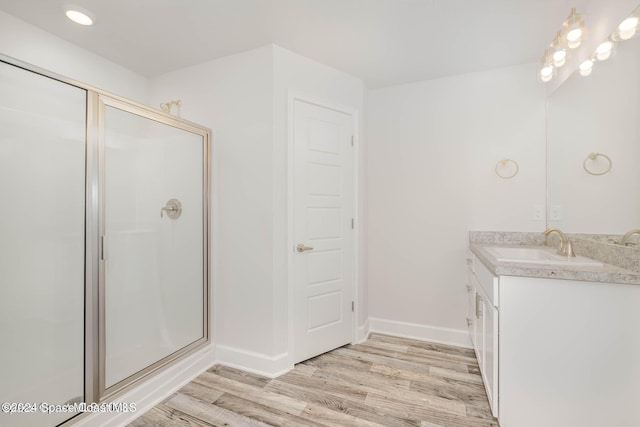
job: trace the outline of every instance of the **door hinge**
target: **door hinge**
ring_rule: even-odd
[[[353,147],[355,143],[354,140],[355,139],[353,134],[351,137],[351,146]]]
[[[355,229],[355,218],[352,218],[351,221],[351,228],[354,229]]]
[[[354,312],[355,310],[355,303],[353,300],[351,303],[351,311]]]

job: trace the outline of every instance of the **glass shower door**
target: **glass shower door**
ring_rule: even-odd
[[[101,291],[104,297],[104,309],[102,390],[107,395],[206,339],[207,251],[206,190],[205,173],[207,153],[206,135],[200,130],[174,126],[170,118],[163,115],[136,109],[112,99],[101,97],[103,117],[101,150],[103,173],[103,251]]]
[[[54,426],[76,414],[70,413],[47,414],[41,404],[54,405],[84,401],[84,349],[85,217],[86,91],[0,61],[0,239],[0,401],[3,405],[0,415],[0,426]]]

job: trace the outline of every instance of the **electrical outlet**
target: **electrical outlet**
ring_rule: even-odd
[[[544,218],[544,209],[543,205],[537,205],[537,204],[532,206],[532,220],[538,221],[542,221]]]
[[[560,205],[551,205],[549,209],[549,219],[552,221],[561,221],[562,219],[562,209]]]

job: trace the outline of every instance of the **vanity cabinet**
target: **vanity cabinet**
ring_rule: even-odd
[[[469,270],[469,286],[475,298],[470,333],[493,414],[498,418],[501,427],[564,427],[569,426],[592,427],[640,427],[640,413],[637,409],[640,389],[640,285],[593,282],[579,280],[495,275],[474,255]]]
[[[585,427],[640,427],[640,413],[638,407],[640,393],[640,285],[588,282],[584,281],[500,276],[500,427],[576,426]]]
[[[498,334],[499,314],[497,306],[498,286],[498,278],[492,275],[484,265],[472,257],[469,263],[468,275],[469,279],[467,286],[469,303],[467,321],[473,346],[478,362],[493,416],[498,418],[498,348],[499,338]]]

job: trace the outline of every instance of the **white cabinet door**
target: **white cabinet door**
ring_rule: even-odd
[[[487,296],[474,275],[475,289],[475,306],[476,310],[475,323],[475,339],[474,348],[487,394],[494,417],[498,417],[498,342],[499,338],[498,331],[498,326],[499,314],[498,310]]]
[[[485,333],[483,311],[483,299],[480,288],[477,285],[474,293],[475,297],[475,317],[474,321],[475,325],[474,329],[475,331],[475,339],[474,348],[480,369],[483,371],[484,354]]]
[[[466,320],[470,335],[470,338],[473,346],[475,349],[475,341],[476,343],[475,334],[476,317],[475,310],[475,288],[474,284],[473,273],[471,269],[468,269],[468,277],[466,286],[467,294],[467,313]]]
[[[483,352],[483,360],[481,370],[489,402],[494,416],[498,416],[498,398],[497,387],[498,383],[497,379],[498,371],[498,310],[494,307],[485,299],[482,300],[483,335],[484,339]]]
[[[640,286],[630,285],[518,277],[500,277],[500,426],[505,427],[564,427],[569,426],[592,427],[640,427],[640,413],[638,409],[640,382]]]

